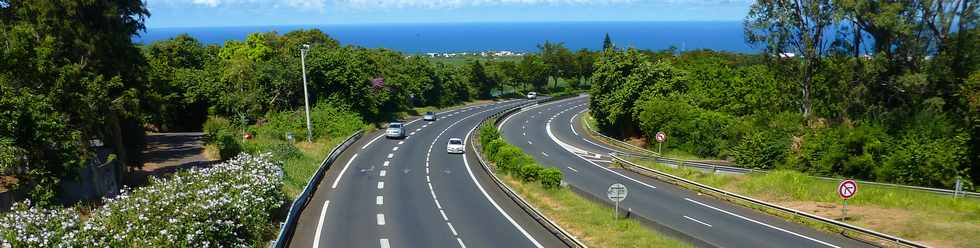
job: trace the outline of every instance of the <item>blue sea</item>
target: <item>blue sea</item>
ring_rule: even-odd
[[[143,34],[132,39],[138,43],[150,43],[157,40],[166,39],[186,33],[208,44],[222,44],[227,40],[243,40],[249,33],[274,31],[283,34],[292,30],[318,28],[345,45],[355,45],[371,48],[386,48],[407,53],[497,51],[532,52],[537,51],[537,45],[545,41],[562,42],[569,48],[575,50],[583,48],[597,50],[601,48],[604,35],[608,33],[618,47],[629,47],[658,50],[673,46],[680,50],[707,49],[750,53],[760,51],[745,42],[742,23],[735,21],[718,21],[714,22],[545,22],[523,23],[450,23],[386,24],[358,24],[287,26],[200,27],[180,28],[150,28]]]

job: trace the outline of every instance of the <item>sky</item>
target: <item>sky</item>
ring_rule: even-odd
[[[398,23],[510,22],[608,21],[741,21],[752,1],[748,0],[277,0],[145,0],[151,13],[147,28],[251,26],[306,25]]]

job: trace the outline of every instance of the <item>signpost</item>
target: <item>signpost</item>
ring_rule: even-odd
[[[619,202],[623,201],[627,197],[628,193],[628,189],[624,185],[619,183],[616,183],[609,186],[607,190],[607,197],[615,203],[615,207],[614,218],[618,218],[618,208]]]
[[[658,154],[662,154],[662,143],[666,141],[667,137],[665,133],[661,131],[658,131],[655,136],[655,138],[658,143]]]
[[[961,193],[963,191],[962,187],[963,187],[961,180],[962,179],[958,177],[956,180],[955,184],[954,193],[954,199],[958,198],[958,197]]]
[[[842,217],[842,221],[846,221],[846,215],[847,211],[846,209],[847,203],[846,205],[847,200],[855,195],[858,189],[856,182],[852,180],[843,180],[838,186],[837,191],[838,195],[843,199]]]

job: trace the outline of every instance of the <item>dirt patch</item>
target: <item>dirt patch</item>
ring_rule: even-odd
[[[143,153],[144,165],[140,168],[135,168],[130,171],[126,177],[125,184],[131,186],[136,186],[143,185],[148,181],[150,177],[160,177],[168,175],[178,171],[198,167],[208,166],[214,161],[204,155],[205,152],[203,138],[203,133],[149,133],[146,138],[147,144]]]

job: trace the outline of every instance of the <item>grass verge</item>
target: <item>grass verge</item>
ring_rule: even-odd
[[[859,190],[856,196],[848,200],[847,223],[894,235],[935,247],[976,247],[980,242],[980,199],[970,198],[954,199],[950,196],[912,190],[864,184],[859,186]],[[647,160],[631,159],[635,163],[664,172],[701,183],[783,206],[838,220],[842,220],[841,201],[835,192],[838,182],[815,178],[796,171],[774,171],[763,174],[731,175],[727,174],[714,174],[694,169],[672,167]],[[825,229],[820,223],[802,223]]]
[[[686,243],[669,237],[652,230],[636,220],[630,219],[613,219],[613,210],[605,206],[578,195],[567,188],[546,189],[537,183],[525,183],[513,177],[499,173],[495,173],[508,185],[548,217],[590,247],[691,247]]]

